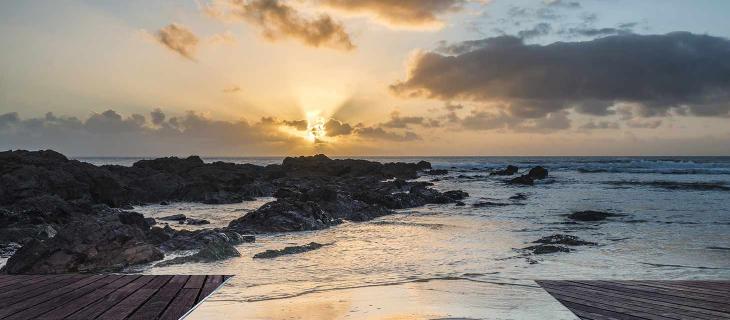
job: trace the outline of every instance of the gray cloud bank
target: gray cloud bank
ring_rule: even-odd
[[[221,155],[264,155],[287,154],[308,144],[303,138],[281,131],[281,127],[289,127],[303,133],[309,128],[305,120],[283,120],[271,117],[264,117],[254,122],[243,120],[228,121],[211,119],[194,112],[188,112],[181,116],[169,116],[159,109],[154,109],[148,115],[134,114],[125,117],[113,110],[92,114],[86,119],[62,116],[49,113],[42,117],[22,118],[15,112],[0,114],[0,150],[13,149],[53,149],[67,154],[80,156],[89,155],[120,156],[186,154]],[[370,126],[362,124],[353,125],[331,118],[324,126],[328,137],[343,137],[363,142],[372,141],[383,141],[402,142],[422,139],[403,125],[397,130],[389,130],[381,124]],[[401,121],[405,119],[395,116],[392,120]],[[413,121],[410,117],[405,122]]]
[[[617,104],[635,105],[640,116],[661,116],[670,112],[687,115],[730,117],[730,41],[724,38],[680,32],[662,35],[644,35],[628,34],[611,36],[584,42],[559,42],[547,45],[527,45],[519,38],[507,36],[463,43],[458,55],[450,56],[432,52],[419,55],[411,66],[407,78],[390,86],[396,94],[407,97],[425,97],[447,101],[454,100],[467,100],[483,103],[503,103],[509,115],[522,118],[539,118],[564,110],[572,109],[580,113],[595,115],[612,115]]]

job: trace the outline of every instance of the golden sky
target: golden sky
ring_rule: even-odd
[[[729,25],[722,13],[730,10],[728,2],[553,0],[515,1],[489,0],[322,0],[58,1],[8,1],[0,4],[0,41],[4,44],[0,64],[0,149],[53,149],[76,156],[208,155],[213,156],[250,156],[324,153],[335,155],[730,155],[730,55]]]

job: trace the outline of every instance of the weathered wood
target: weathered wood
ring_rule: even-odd
[[[38,317],[38,319],[63,319],[93,303],[101,299],[115,290],[138,278],[138,276],[124,276],[112,282],[81,297],[71,301],[50,311],[45,314]]]
[[[23,310],[31,308],[39,304],[64,294],[77,288],[96,281],[106,276],[104,275],[95,275],[81,278],[72,278],[72,280],[77,280],[56,288],[45,293],[23,300],[13,304],[7,305],[0,309],[0,318],[6,317]]]
[[[697,319],[707,320],[716,319],[730,319],[730,290],[730,281],[695,281],[691,282],[677,281],[556,281],[540,280],[536,282],[560,302],[576,314],[579,318],[595,320],[618,319],[684,320]]]
[[[207,297],[223,283],[225,277],[218,275],[212,275],[207,277],[197,301],[197,304]]]
[[[99,317],[102,319],[110,319],[108,320],[124,319],[135,311],[144,304],[144,302],[166,284],[173,276],[158,276],[141,288],[142,289],[137,290],[126,298],[108,310]]]
[[[178,319],[184,315],[195,306],[196,301],[205,280],[205,276],[191,276],[186,283],[184,287],[180,290],[178,294],[172,301],[160,318],[164,320],[173,320]]]
[[[155,319],[160,316],[182,288],[188,280],[189,276],[183,275],[176,275],[151,298],[131,316],[128,318],[131,319],[143,320],[148,319]]]

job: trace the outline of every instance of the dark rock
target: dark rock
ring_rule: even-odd
[[[144,218],[144,219],[148,226],[153,226],[157,224],[156,220],[153,218]]]
[[[150,229],[150,225],[147,219],[141,214],[136,212],[125,211],[118,214],[118,218],[121,223],[129,225],[133,225],[138,227],[145,231]]]
[[[161,201],[159,204],[159,205],[164,206],[170,205],[169,204],[169,202],[165,201]]]
[[[442,169],[432,169],[434,170],[429,170],[424,172],[424,174],[429,175],[444,175],[448,174],[448,170]]]
[[[528,176],[534,180],[538,180],[547,178],[548,174],[548,170],[540,166],[536,166],[529,171],[527,175]]]
[[[588,221],[586,222],[595,221],[601,221],[611,217],[619,216],[618,214],[606,212],[588,210],[586,211],[581,211],[575,212],[567,216],[569,219],[579,221]]]
[[[506,206],[513,205],[513,203],[504,203],[488,201],[481,201],[483,202],[474,203],[473,206],[476,207],[487,207],[502,206]]]
[[[507,176],[513,175],[517,173],[519,169],[518,167],[512,165],[508,165],[505,169],[495,171],[491,173],[490,174],[490,175]]]
[[[113,221],[86,221],[82,223],[66,225],[55,237],[44,241],[33,240],[26,244],[9,259],[3,270],[9,274],[45,274],[87,272],[118,271],[128,266],[155,261],[163,258],[162,252],[151,244],[145,243],[146,238],[143,230],[134,225],[124,224]]]
[[[512,179],[508,181],[508,183],[513,184],[522,185],[526,185],[530,186],[534,185],[534,179],[528,176],[529,175],[524,175]]]
[[[305,202],[297,200],[287,199],[280,199],[265,204],[260,208],[254,211],[248,213],[242,217],[232,221],[228,227],[233,230],[246,233],[299,231],[323,229],[333,225],[340,224],[339,220],[334,218],[323,210],[317,203],[310,201]]]
[[[275,258],[284,255],[297,254],[306,252],[318,249],[324,246],[330,245],[332,244],[322,244],[314,242],[310,242],[310,243],[306,245],[296,246],[289,246],[279,250],[267,250],[263,252],[258,253],[253,256],[254,259],[269,258]]]
[[[189,218],[185,220],[188,225],[199,225],[210,224],[210,222],[208,220],[202,219]]]
[[[454,205],[459,206],[465,206],[465,203],[461,201],[458,201],[454,203],[456,204]]]
[[[185,263],[198,262],[211,262],[236,257],[240,257],[239,251],[232,245],[233,241],[231,241],[225,237],[213,237],[203,245],[203,247],[196,253],[190,256],[179,257],[169,260],[161,262],[155,265],[159,267]]]
[[[453,200],[462,200],[470,196],[469,195],[468,193],[460,190],[450,190],[452,191],[447,191],[443,193],[444,195],[445,196]]]
[[[560,245],[577,246],[590,245],[596,245],[596,243],[582,240],[577,237],[572,235],[560,234],[556,234],[544,237],[532,242],[534,243],[549,244]]]
[[[171,221],[183,221],[187,219],[187,217],[183,214],[173,214],[175,215],[171,215],[163,217],[158,218],[158,220]]]
[[[554,253],[563,252],[568,252],[573,251],[569,248],[565,247],[556,245],[548,244],[539,244],[541,245],[530,246],[523,249],[533,252],[532,253],[537,255]]]

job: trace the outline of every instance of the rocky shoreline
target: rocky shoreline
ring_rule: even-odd
[[[363,160],[334,160],[322,155],[284,159],[281,165],[261,166],[220,162],[205,163],[197,156],[182,158],[172,157],[138,161],[130,167],[112,165],[96,166],[68,158],[54,151],[19,151],[0,152],[0,245],[4,252],[17,249],[2,269],[3,273],[18,274],[119,271],[127,267],[162,260],[166,253],[178,250],[199,250],[196,254],[163,262],[168,264],[215,260],[238,256],[235,245],[256,240],[254,234],[324,229],[346,221],[365,221],[393,213],[395,209],[411,208],[429,204],[457,203],[469,195],[459,190],[440,192],[430,187],[431,183],[412,180],[422,175],[433,174],[430,163],[423,161],[416,163],[382,163]],[[133,205],[180,201],[220,204],[247,201],[259,196],[274,196],[275,200],[230,222],[227,227],[189,231],[156,226],[155,221],[131,210]]]

